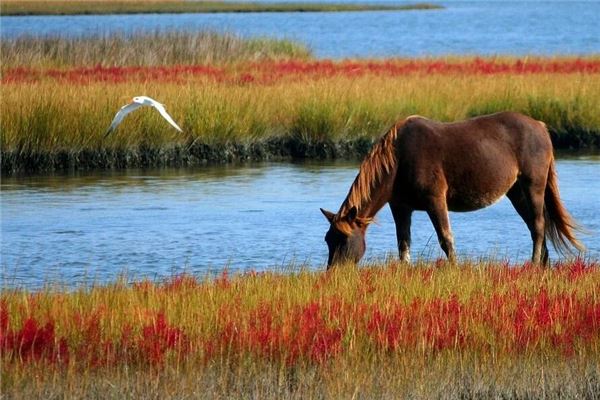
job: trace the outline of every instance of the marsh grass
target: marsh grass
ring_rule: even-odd
[[[595,399],[600,387],[600,370],[595,360],[520,359],[489,364],[489,360],[472,357],[455,358],[448,356],[413,362],[407,357],[390,357],[374,361],[346,361],[318,367],[288,368],[261,362],[234,364],[219,363],[198,367],[165,368],[160,371],[136,368],[122,368],[94,372],[60,371],[28,367],[17,373],[11,372],[4,377],[4,392],[12,399],[49,399],[58,398],[81,399],[171,399],[192,398],[215,399],[318,399],[341,398],[374,399],[486,399],[496,398],[509,400],[528,399],[562,400],[568,398]]]
[[[66,84],[50,79],[30,83],[24,82],[3,85],[0,107],[1,117],[2,172],[71,168],[108,168],[134,166],[185,165],[248,159],[288,158],[361,157],[369,150],[371,142],[382,134],[393,121],[415,113],[443,121],[454,121],[481,114],[507,110],[523,112],[547,123],[556,148],[588,148],[600,145],[600,114],[596,112],[600,99],[600,74],[472,75],[428,75],[414,74],[394,77],[371,75],[352,77],[341,75],[313,79],[285,80],[270,84],[222,82],[202,78],[176,83],[153,81],[114,83]],[[143,109],[128,116],[113,134],[105,140],[102,136],[116,111],[134,95],[148,95],[166,104],[167,109],[184,130],[184,134],[175,131],[152,109]]]
[[[292,2],[267,2],[201,1],[154,0],[150,1],[128,0],[91,1],[71,0],[36,1],[26,0],[5,0],[0,3],[0,15],[65,15],[88,14],[125,14],[148,13],[215,13],[232,12],[236,13],[249,12],[329,12],[352,11],[421,10],[440,9],[444,7],[436,4],[422,3],[400,5],[336,3]]]
[[[72,37],[50,36],[45,37],[25,36],[14,38],[4,38],[0,43],[0,54],[2,54],[2,70],[17,67],[40,68],[62,68],[71,66],[101,66],[105,67],[126,66],[161,66],[185,64],[219,64],[243,61],[256,61],[288,59],[306,59],[312,54],[306,46],[289,40],[261,38],[245,38],[232,34],[224,34],[207,31],[194,32],[176,31],[155,31],[126,34],[118,33]]]
[[[0,294],[2,393],[11,398],[186,398],[386,398],[445,399],[474,398],[594,398],[600,389],[600,295],[598,263],[577,260],[555,264],[551,269],[484,261],[457,264],[419,262],[409,266],[392,262],[359,268],[345,266],[326,273],[299,269],[289,273],[267,272],[212,277],[174,276],[161,281],[118,282],[66,289],[53,285],[38,291],[5,287]]]

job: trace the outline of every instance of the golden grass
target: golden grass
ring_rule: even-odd
[[[267,158],[362,157],[377,137],[396,120],[415,114],[442,121],[454,121],[499,111],[518,111],[545,122],[549,128],[555,147],[580,149],[600,147],[600,116],[595,108],[600,102],[600,64],[596,55],[586,58],[535,58],[522,60],[507,58],[445,58],[441,59],[340,61],[286,59],[306,53],[292,43],[241,39],[225,35],[173,33],[85,39],[21,39],[3,43],[3,53],[11,54],[11,63],[2,67],[1,130],[2,172],[33,171],[73,168],[108,168],[133,166],[188,165],[248,159],[261,160]],[[185,133],[177,133],[152,109],[143,109],[129,116],[111,137],[104,139],[103,134],[118,109],[136,95],[147,95],[165,104]],[[156,36],[158,47],[146,46]],[[104,66],[91,66],[100,60]]]
[[[142,145],[159,148],[176,144],[185,144],[197,139],[202,143],[245,143],[281,136],[290,136],[303,141],[336,140],[379,136],[391,122],[414,113],[443,121],[461,120],[470,116],[504,110],[520,111],[542,120],[559,133],[569,129],[594,132],[600,131],[600,116],[596,107],[600,102],[600,74],[535,75],[416,75],[396,77],[366,76],[355,78],[339,76],[311,80],[283,81],[268,85],[245,83],[222,83],[201,79],[182,83],[134,82],[107,85],[103,83],[67,84],[51,80],[3,85],[0,107],[3,151],[50,152],[133,148]],[[117,110],[133,96],[144,94],[163,102],[186,134],[177,133],[151,109],[141,110],[127,117],[112,137],[103,140],[103,134]]]

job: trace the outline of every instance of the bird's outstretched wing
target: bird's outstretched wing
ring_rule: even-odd
[[[133,111],[142,106],[141,104],[133,102],[124,106],[118,111],[106,132],[104,137],[107,137],[122,121],[126,115]]]
[[[177,125],[170,115],[166,111],[164,105],[146,96],[139,96],[135,97],[133,102],[122,107],[119,111],[115,116],[110,126],[105,133],[104,137],[106,137],[119,125],[126,115],[140,107],[145,106],[149,106],[153,107],[158,110],[162,117],[180,132],[183,132],[181,128]]]
[[[172,118],[167,112],[165,108],[162,104],[155,101],[154,100],[153,107],[157,109],[164,119],[168,122],[175,128],[179,131],[184,132],[182,130],[175,122]]]

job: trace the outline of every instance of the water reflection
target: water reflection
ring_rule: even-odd
[[[74,190],[78,190],[88,187],[104,187],[117,190],[124,187],[141,186],[152,188],[160,187],[160,185],[174,185],[187,182],[191,179],[209,181],[231,179],[242,176],[245,178],[264,173],[265,163],[255,163],[257,164],[209,166],[194,169],[182,168],[158,169],[138,169],[95,171],[77,171],[41,174],[35,175],[11,175],[2,177],[2,190],[32,190],[37,191],[42,190],[68,192]]]

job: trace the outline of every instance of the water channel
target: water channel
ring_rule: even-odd
[[[1,271],[6,285],[37,287],[47,282],[81,283],[111,281],[124,272],[133,278],[157,278],[185,271],[201,275],[228,268],[232,271],[284,269],[292,265],[320,269],[326,262],[327,251],[323,238],[328,225],[318,207],[337,211],[357,172],[358,162],[294,163],[208,167],[193,169],[134,170],[3,178],[1,185]],[[531,245],[528,231],[506,198],[496,204],[478,212],[450,214],[458,251],[462,257],[506,259],[517,263],[529,259]],[[588,248],[587,257],[598,259],[600,255],[600,216],[598,202],[600,195],[600,156],[560,158],[557,164],[562,199],[567,208],[591,233],[581,237]],[[390,255],[397,256],[394,224],[387,206],[378,215],[378,222],[368,229],[366,261],[381,260]],[[416,212],[413,218],[413,258],[436,258],[442,256],[430,222],[424,212]]]

